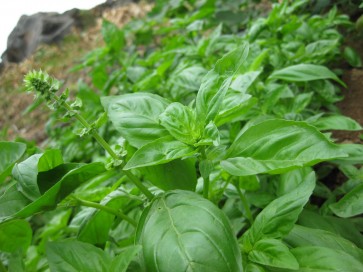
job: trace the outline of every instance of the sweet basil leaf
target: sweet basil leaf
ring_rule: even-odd
[[[332,232],[318,229],[310,228],[298,225],[295,225],[291,231],[288,235],[283,238],[285,242],[292,247],[313,246],[317,246],[329,248],[338,250],[342,250],[355,258],[361,262],[363,262],[363,250],[359,248],[352,242]]]
[[[138,245],[134,245],[123,249],[120,254],[113,258],[110,267],[109,271],[126,272],[131,262],[136,255],[141,251],[142,247]]]
[[[176,102],[169,105],[163,113],[159,116],[160,124],[176,139],[184,143],[189,144],[194,144],[201,136],[201,127],[199,122],[197,122],[197,118],[195,110],[180,103]]]
[[[341,250],[326,248],[327,247],[309,246],[305,247],[300,247],[291,249],[292,254],[296,257],[300,267],[300,271],[308,272],[323,271],[329,271],[334,272],[343,271],[360,272],[363,264],[350,255],[345,252]]]
[[[166,109],[169,104],[167,100],[157,95],[148,93],[143,93],[134,93],[117,96],[103,97],[101,100],[103,106],[114,126],[123,137],[132,145],[138,148],[161,137],[169,135],[168,131],[164,127],[159,124],[159,115]]]
[[[11,252],[9,253],[15,252],[19,250],[25,252],[30,245],[32,240],[32,230],[30,224],[24,220],[17,219],[8,221],[0,223],[0,251],[7,252]]]
[[[190,158],[182,160],[180,159],[173,160],[164,164],[156,165],[145,167],[139,168],[140,172],[146,176],[144,177],[152,183],[152,184],[161,189],[166,191],[171,190],[178,189],[194,191],[197,183],[197,178],[195,164],[195,159]]]
[[[214,71],[221,75],[229,75],[237,72],[242,64],[246,59],[248,55],[249,51],[249,46],[246,42],[225,55],[215,63]]]
[[[345,47],[344,52],[343,50],[343,55],[346,61],[353,67],[362,67],[362,61],[359,55],[353,48],[349,47]]]
[[[343,86],[346,86],[344,82],[339,79],[334,73],[324,66],[311,64],[300,64],[296,65],[290,66],[274,72],[268,78],[272,80],[277,79],[294,82],[301,82],[317,80],[324,79],[330,79],[334,80],[339,83]]]
[[[336,203],[330,204],[329,207],[337,216],[345,218],[355,216],[360,214],[363,213],[363,183],[362,183],[346,194]]]
[[[176,140],[170,136],[166,136],[149,143],[137,150],[125,166],[124,169],[127,170],[135,168],[148,166],[161,164],[166,163],[173,160],[192,155],[195,151],[193,148],[181,142]]]
[[[268,238],[280,238],[288,234],[297,220],[304,206],[307,202],[315,186],[315,175],[313,171],[307,176],[306,176],[304,181],[292,191],[276,199],[266,206],[257,216],[252,226],[243,236],[243,243],[247,251],[252,250],[255,243],[261,239]]]
[[[27,197],[31,200],[37,199],[41,194],[37,181],[37,177],[39,172],[44,172],[54,168],[59,165],[63,163],[63,159],[60,150],[48,150],[41,154],[36,154],[30,157],[22,162],[15,165],[12,171],[13,176],[18,182],[18,187],[21,192]]]
[[[26,145],[22,143],[10,142],[0,142],[0,154],[1,158],[0,163],[0,183],[2,183],[5,178],[11,173],[11,170],[16,161],[20,159],[24,153],[26,149]]]
[[[14,184],[14,185],[8,188],[0,197],[0,221],[11,216],[26,206],[31,202],[25,195],[18,191],[16,184]]]
[[[273,239],[262,239],[255,244],[252,250],[248,255],[248,259],[253,262],[263,265],[284,269],[289,269],[296,270],[300,267],[294,255],[289,251],[289,249],[284,243],[279,240]]]
[[[111,261],[111,257],[102,250],[90,244],[85,243],[77,241],[68,240],[68,241],[47,242],[46,247],[46,253],[49,264],[51,271],[60,272],[67,271],[71,272],[88,271],[96,271],[105,272],[110,271],[109,269]]]
[[[240,252],[236,240],[229,222],[225,214],[212,203],[195,193],[191,192],[175,190],[161,195],[154,199],[149,209],[143,213],[143,218],[138,227],[138,242],[142,245],[143,258],[146,271],[187,271],[188,269],[192,271],[242,271],[242,264]]]
[[[53,209],[59,201],[63,199],[79,186],[85,182],[98,175],[105,171],[104,165],[101,163],[91,163],[86,165],[80,164],[71,164],[72,169],[63,176],[58,179],[53,185],[38,198],[24,207],[20,210],[16,212],[13,216],[23,218],[27,217],[36,213],[43,210]],[[52,170],[53,173],[59,169]],[[49,176],[45,174],[45,177],[49,177]]]
[[[116,25],[104,19],[102,23],[102,30],[101,28],[103,38],[108,47],[116,52],[120,50],[124,46],[125,42],[124,32],[119,29]]]
[[[352,119],[348,117],[340,115],[334,115],[336,116],[332,116],[322,117],[312,123],[312,125],[316,127],[320,130],[350,130],[354,131],[363,129],[359,123]]]
[[[238,176],[251,175],[261,173],[282,173],[299,167],[316,164],[318,162],[346,156],[346,154],[336,145],[327,140],[327,138],[313,127],[303,122],[290,121],[284,120],[268,120],[249,127],[236,139],[227,152],[227,159],[221,162],[222,168],[231,174]]]

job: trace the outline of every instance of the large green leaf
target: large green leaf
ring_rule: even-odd
[[[197,118],[195,110],[180,103],[176,102],[169,105],[163,113],[159,116],[160,124],[167,129],[170,134],[175,138],[180,141],[187,144],[194,144],[201,136],[201,127],[199,122],[197,122]]]
[[[181,142],[176,140],[170,136],[166,136],[149,143],[142,147],[137,151],[135,153],[124,167],[124,170],[127,170],[135,168],[148,166],[161,164],[166,163],[173,160],[191,155],[195,152],[193,148]]]
[[[197,182],[197,178],[195,164],[195,159],[190,158],[182,160],[181,159],[177,159],[164,164],[156,165],[140,168],[139,169],[140,172],[145,175],[146,179],[150,181],[154,185],[161,189],[166,191],[171,190],[178,189],[194,191],[196,187]]]
[[[251,126],[242,132],[229,149],[227,155],[227,159],[221,162],[222,168],[231,174],[237,176],[252,175],[260,173],[282,173],[302,166],[313,165],[319,162],[332,159],[346,156],[344,152],[336,145],[328,141],[326,137],[313,127],[303,122],[280,120],[267,120]]]
[[[257,216],[252,226],[243,236],[243,245],[248,253],[253,247],[255,243],[264,238],[281,238],[290,232],[298,218],[304,206],[307,202],[315,186],[315,175],[313,171],[309,175],[305,176],[305,180],[301,183],[292,191],[276,199],[266,206]]]
[[[1,223],[0,224],[0,251],[10,252],[14,252],[20,249],[25,252],[29,246],[31,242],[32,238],[32,230],[29,223],[24,220],[17,219]]]
[[[334,80],[339,83],[343,86],[346,86],[344,82],[339,79],[334,73],[324,66],[311,64],[297,64],[299,65],[290,66],[274,72],[270,75],[269,79],[277,79],[294,82],[301,82],[317,80],[324,79],[330,79]]]
[[[336,203],[330,204],[329,207],[337,216],[345,218],[355,216],[363,213],[363,183],[361,183],[361,184],[357,186],[352,190],[346,194]]]
[[[139,93],[126,94],[118,96],[102,97],[101,100],[103,106],[114,126],[125,139],[132,145],[138,148],[161,137],[169,135],[168,131],[164,127],[159,124],[159,116],[167,107],[170,103],[165,99],[157,95],[148,93]]]
[[[353,272],[360,272],[362,269],[362,263],[357,260],[353,257],[342,250],[332,249],[323,247],[311,246],[304,247],[300,247],[292,249],[291,251],[298,261],[300,267],[299,271],[304,272],[317,272],[315,271],[338,272],[346,271]]]
[[[235,272],[242,271],[242,261],[236,238],[234,236],[229,222],[225,214],[212,203],[193,192],[181,191],[177,190],[168,192],[157,197],[153,202],[149,208],[144,211],[138,227],[138,241],[143,247],[143,257],[146,270],[150,272],[159,271],[198,271],[203,272],[207,271],[214,272],[231,271]]]
[[[111,261],[111,257],[102,250],[90,244],[84,243],[83,242],[68,240],[70,241],[64,241],[50,242],[46,244],[46,253],[50,268],[51,271],[58,272],[72,272],[87,271],[108,272]]]
[[[1,156],[0,165],[0,184],[11,172],[11,170],[16,161],[19,160],[24,153],[26,149],[26,145],[22,143],[10,142],[0,142],[0,158]]]
[[[59,165],[63,163],[63,159],[60,150],[48,150],[41,154],[36,154],[30,157],[24,161],[15,165],[12,171],[13,176],[18,182],[18,186],[19,190],[27,197],[31,200],[37,199],[41,194],[38,184],[38,180],[37,179],[38,173],[47,171],[54,168]]]
[[[293,254],[290,252],[288,247],[279,240],[273,239],[262,239],[255,244],[252,250],[248,255],[248,259],[253,262],[264,265],[278,268],[287,269],[297,270],[299,268],[299,264]]]
[[[5,218],[10,217],[15,214],[26,206],[31,202],[27,197],[20,192],[18,190],[16,184],[6,190],[0,197],[0,220]]]

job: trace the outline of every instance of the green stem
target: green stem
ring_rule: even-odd
[[[138,223],[131,218],[119,211],[115,209],[102,205],[98,203],[80,199],[75,197],[74,198],[77,202],[77,204],[84,206],[95,208],[106,212],[114,215],[126,221],[132,225],[136,228]]]
[[[246,216],[251,225],[252,225],[254,221],[253,218],[252,213],[249,206],[248,202],[245,196],[242,192],[237,183],[234,183],[234,184],[236,188],[240,198],[242,202],[242,204],[244,208]]]
[[[97,131],[98,130],[93,129],[92,127],[83,116],[73,110],[70,105],[66,102],[62,102],[62,106],[67,110],[70,112],[74,113],[74,117],[81,122],[84,127],[91,130],[91,134],[96,140],[108,153],[114,160],[118,160],[120,159],[110,146]],[[125,175],[132,181],[149,200],[152,200],[155,196],[149,191],[147,187],[142,184],[136,176],[135,176],[129,171],[122,170]],[[56,101],[59,101],[59,98],[57,96],[53,96]]]
[[[209,192],[210,182],[209,173],[207,173],[203,175],[203,171],[199,171],[202,173],[203,181],[203,197],[207,199],[209,198]],[[202,161],[206,161],[207,159],[206,153],[205,151],[205,147],[202,147],[201,150]]]

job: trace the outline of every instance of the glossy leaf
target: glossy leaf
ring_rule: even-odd
[[[134,93],[117,96],[103,97],[101,100],[103,106],[114,126],[125,139],[132,145],[138,148],[144,145],[169,134],[165,128],[159,124],[159,115],[166,109],[169,104],[167,100],[157,95],[148,93],[143,93]]]
[[[334,80],[339,83],[343,86],[346,86],[344,82],[339,79],[334,73],[324,66],[311,64],[297,64],[299,65],[290,66],[274,72],[270,75],[269,79],[278,79],[293,82],[303,82],[324,79],[330,79]]]
[[[306,272],[324,271],[335,272],[341,271],[360,272],[363,264],[350,255],[345,252],[341,250],[327,248],[323,247],[311,246],[307,246],[305,247],[300,247],[292,249],[291,251],[298,261],[300,267],[299,271]]]
[[[283,173],[296,168],[309,165],[313,165],[322,161],[346,156],[346,154],[340,150],[339,146],[332,143],[322,134],[313,127],[303,122],[280,120],[267,120],[251,126],[242,132],[229,149],[227,155],[227,159],[221,162],[222,168],[231,174],[237,176],[252,175],[260,173]]]
[[[21,192],[27,197],[31,200],[37,199],[41,194],[38,184],[37,179],[38,173],[47,171],[54,168],[64,162],[61,155],[60,150],[48,150],[41,154],[37,154],[30,157],[22,162],[15,165],[13,169],[12,173],[14,177],[18,182],[18,187]]]
[[[139,168],[140,172],[146,176],[144,177],[154,185],[159,188],[166,191],[170,190],[179,189],[193,191],[195,190],[197,182],[197,178],[195,164],[195,159],[190,158],[182,160],[180,159],[173,160],[164,164],[154,165],[146,167]]]
[[[320,130],[350,130],[354,131],[358,130],[362,130],[362,129],[361,125],[354,120],[348,117],[340,115],[336,115],[334,116],[322,117],[311,124],[316,127]]]
[[[340,217],[346,218],[358,215],[363,213],[363,184],[360,184],[352,190],[346,194],[336,203],[330,204],[329,207],[334,213],[335,214]]]
[[[160,124],[167,129],[170,134],[176,139],[184,143],[189,144],[193,144],[200,138],[201,134],[201,126],[197,121],[197,117],[195,112],[192,108],[185,106],[180,103],[175,102],[169,105],[163,113],[159,116]]]
[[[279,240],[273,239],[262,239],[255,244],[252,250],[248,255],[248,259],[253,262],[263,265],[284,269],[289,269],[296,270],[299,268],[299,264],[293,254],[290,252],[288,247]]]
[[[0,165],[0,184],[11,172],[11,170],[16,161],[20,159],[24,153],[26,149],[26,145],[22,143],[10,142],[0,142],[0,158],[1,156]]]
[[[172,136],[167,136],[156,140],[138,149],[125,166],[124,169],[127,170],[135,168],[156,165],[166,163],[173,160],[192,155],[195,152],[193,148],[181,142],[176,140]]]
[[[15,252],[19,250],[25,252],[30,245],[32,240],[32,230],[30,224],[24,220],[17,219],[15,220],[7,221],[0,224],[0,251],[7,252],[11,252],[9,253]]]
[[[359,55],[353,48],[349,47],[345,47],[344,52],[343,50],[343,55],[346,61],[353,67],[362,67],[362,61]]]
[[[179,191],[177,190],[168,192],[159,196],[154,200],[149,209],[144,212],[138,228],[138,241],[143,247],[143,258],[146,271],[196,271],[209,271],[214,272],[225,271],[229,271],[233,272],[242,271],[242,261],[236,238],[234,236],[229,221],[222,211],[212,203],[193,192]]]
[[[252,250],[255,243],[264,238],[280,238],[288,234],[293,227],[299,216],[304,206],[307,202],[315,186],[315,175],[312,171],[308,176],[306,176],[304,181],[292,191],[274,200],[265,207],[257,216],[252,226],[243,236],[243,243],[247,251]]]
[[[226,75],[236,73],[242,64],[246,59],[248,55],[249,51],[249,45],[246,43],[237,47],[237,48],[226,54],[220,59],[216,62],[214,69],[218,74],[222,75]]]
[[[47,242],[46,247],[46,253],[49,264],[51,271],[57,272],[61,272],[65,271],[69,272],[90,271],[108,272],[111,261],[111,257],[107,255],[104,251],[90,244],[85,243],[77,241],[68,240],[68,241]]]

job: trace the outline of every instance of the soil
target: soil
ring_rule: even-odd
[[[337,104],[342,114],[352,118],[353,119],[363,126],[363,69],[352,69],[344,71],[343,80],[347,85],[347,88],[342,91],[344,98],[342,101]],[[360,136],[363,132],[361,131],[337,131],[333,133],[334,137],[338,139],[338,142],[342,142],[363,143],[362,139],[360,139]]]

